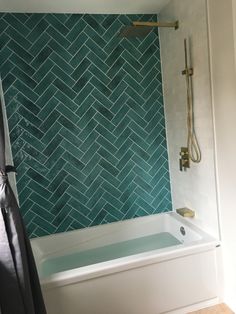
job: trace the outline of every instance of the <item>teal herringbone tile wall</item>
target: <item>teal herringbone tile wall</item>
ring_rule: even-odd
[[[0,72],[2,77],[8,116],[14,161],[18,171],[17,181],[20,203],[29,234],[33,237],[95,225],[171,210],[171,201],[163,106],[161,68],[158,36],[153,32],[144,38],[126,39],[118,36],[122,26],[131,24],[131,20],[154,20],[156,16],[105,15],[32,14],[0,14]]]

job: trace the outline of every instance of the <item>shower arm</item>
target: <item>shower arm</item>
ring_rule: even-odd
[[[178,29],[179,25],[179,22],[178,21],[174,22],[145,22],[139,21],[135,21],[131,24],[133,24],[133,26],[138,26],[155,27],[162,27],[173,28]]]

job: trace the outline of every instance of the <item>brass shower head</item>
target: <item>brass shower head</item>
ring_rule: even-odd
[[[144,37],[154,29],[157,27],[163,27],[174,28],[175,30],[179,28],[179,23],[178,21],[174,22],[150,22],[134,21],[131,26],[127,26],[122,29],[119,36],[128,38],[133,37]]]

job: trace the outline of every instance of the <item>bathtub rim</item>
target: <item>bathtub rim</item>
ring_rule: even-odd
[[[130,269],[137,268],[178,258],[214,249],[220,245],[220,241],[214,238],[196,226],[187,219],[182,217],[175,212],[168,212],[166,213],[151,215],[154,218],[161,215],[169,216],[178,221],[182,225],[186,226],[196,233],[201,236],[201,239],[187,244],[180,244],[165,248],[132,255],[87,266],[72,269],[56,273],[50,276],[39,279],[44,290],[56,288],[104,276],[115,273],[126,271]],[[62,234],[51,235],[40,238],[44,241],[55,236],[63,236],[63,232]],[[151,219],[149,215],[146,217],[138,217],[136,221],[140,220]],[[39,239],[38,238],[30,240],[33,246]],[[46,257],[40,260],[40,263],[47,259]],[[71,232],[69,233],[79,232],[79,229]],[[122,221],[113,223],[114,224],[122,223]],[[102,226],[96,226],[91,228],[97,228]],[[128,224],[128,220],[124,222]]]
[[[161,263],[179,258],[185,257],[191,255],[196,255],[200,253],[210,251],[220,247],[220,241],[214,240],[206,243],[200,243],[195,245],[182,247],[182,244],[174,246],[172,250],[164,249],[151,251],[126,257],[86,266],[65,271],[56,273],[52,275],[45,278],[41,278],[40,281],[42,288],[45,290],[53,289],[89,280],[121,272],[128,271],[128,270],[147,266],[158,263]]]

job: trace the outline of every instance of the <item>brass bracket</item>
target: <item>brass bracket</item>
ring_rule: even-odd
[[[193,68],[188,68],[182,71],[182,75],[193,76],[194,73]]]

